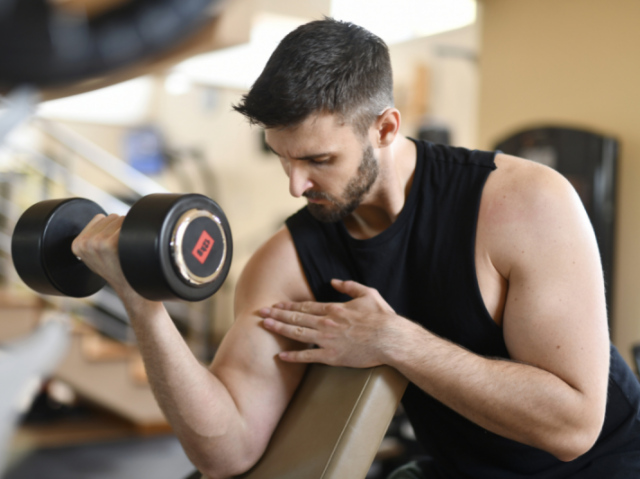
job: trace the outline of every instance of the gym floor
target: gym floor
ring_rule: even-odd
[[[13,438],[8,467],[3,479],[149,479],[183,479],[195,469],[186,456],[180,444],[169,429],[142,429],[112,413],[85,402],[79,402],[72,406],[65,406],[54,402],[43,392],[36,397],[30,410],[23,419]]]
[[[182,479],[194,470],[177,439],[171,436],[138,438],[72,446],[39,449],[31,452],[16,463],[6,472],[5,479],[32,479],[36,478],[59,479],[147,479],[151,477],[155,479]]]

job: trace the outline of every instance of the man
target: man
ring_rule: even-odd
[[[245,471],[258,460],[310,361],[361,369],[387,363],[412,381],[402,401],[418,437],[433,458],[412,467],[424,478],[566,478],[631,477],[640,472],[640,387],[616,350],[609,347],[602,275],[595,238],[581,203],[569,183],[551,169],[506,155],[444,147],[410,140],[399,135],[400,114],[393,106],[391,71],[387,48],[381,40],[358,26],[327,19],[299,27],[282,41],[253,87],[236,109],[266,129],[266,141],[282,163],[293,197],[305,196],[309,203],[255,253],[243,272],[236,290],[236,322],[225,338],[209,370],[198,365],[161,305],[141,299],[125,282],[115,254],[122,217],[96,217],[73,243],[73,252],[111,283],[128,309],[156,397],[193,463],[209,478],[225,478]]]

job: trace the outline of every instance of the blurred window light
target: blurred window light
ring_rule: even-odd
[[[192,82],[188,75],[180,72],[173,72],[168,75],[165,80],[164,85],[165,89],[169,94],[178,96],[183,95],[189,92],[192,86]]]
[[[309,21],[308,19],[265,13],[261,13],[254,18],[250,43],[196,56],[181,63],[174,68],[175,72],[185,74],[195,82],[214,86],[245,90],[249,89],[262,71],[271,54],[283,37],[300,25]]]
[[[382,38],[389,44],[401,42],[466,26],[475,22],[476,14],[476,0],[395,0],[392,8],[387,0],[331,0],[331,14],[334,18],[355,23],[368,29]],[[311,20],[302,18],[266,13],[261,13],[254,18],[250,43],[200,55],[185,61],[175,67],[173,71],[187,75],[194,82],[218,87],[248,90],[258,77],[281,39],[298,26]]]
[[[145,121],[147,117],[153,90],[153,80],[149,77],[142,77],[93,91],[65,98],[45,102],[39,105],[38,115],[43,117],[64,120],[103,124],[128,125],[135,125]]]
[[[332,0],[331,7],[331,15],[337,19],[351,22],[367,29],[379,36],[388,44],[393,44],[458,28],[474,23],[476,18],[476,0],[394,0],[393,4],[386,0]]]

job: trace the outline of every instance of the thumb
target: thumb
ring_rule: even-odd
[[[368,293],[369,288],[357,282],[349,280],[350,281],[345,281],[337,279],[332,279],[331,283],[335,290],[348,295],[354,298],[358,298],[364,296]]]

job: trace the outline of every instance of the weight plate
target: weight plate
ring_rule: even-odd
[[[199,194],[152,194],[144,197],[134,204],[123,223],[119,239],[119,252],[122,269],[127,280],[134,289],[145,298],[156,301],[181,299],[189,301],[200,301],[214,294],[224,282],[230,269],[232,254],[232,240],[230,228],[224,212],[213,200]],[[203,248],[208,236],[213,240],[207,252]]]
[[[81,198],[71,198],[42,201],[32,206],[23,213],[16,225],[12,238],[12,258],[16,269],[21,279],[32,289],[42,294],[84,297],[94,294],[106,284],[105,280],[93,272],[71,252],[71,243],[96,214],[106,214],[102,208],[92,201]]]

